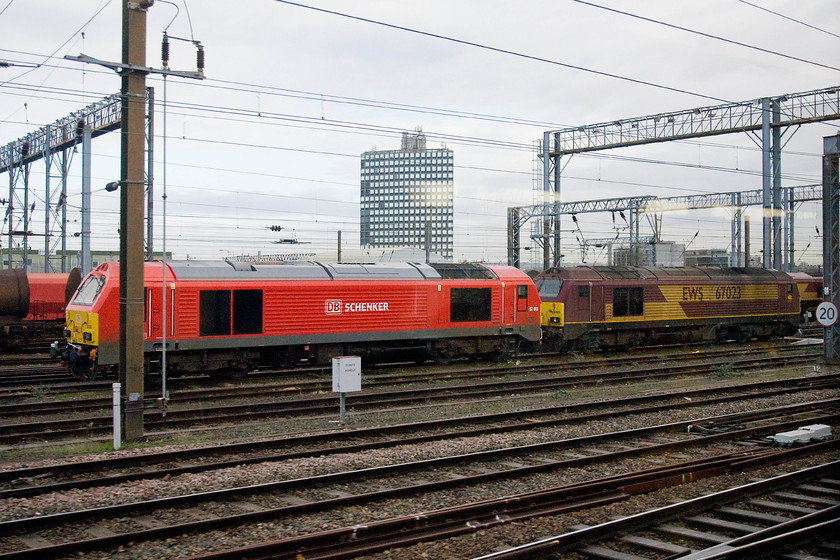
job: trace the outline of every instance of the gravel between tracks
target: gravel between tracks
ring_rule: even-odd
[[[709,416],[837,397],[837,390],[822,390],[792,394],[782,398],[759,399],[686,410],[678,410],[554,428],[541,427],[538,422],[527,432],[496,434],[413,446],[409,445],[363,453],[328,456],[277,463],[269,462],[205,473],[185,475],[100,489],[92,489],[20,499],[11,499],[2,504],[2,519],[19,518],[215,489],[274,481],[489,449],[556,440]],[[604,466],[584,469],[573,469],[423,496],[415,500],[390,500],[374,504],[256,525],[234,531],[220,531],[206,535],[199,541],[179,539],[125,546],[114,555],[90,554],[79,558],[103,558],[142,559],[177,557],[254,542],[277,539],[296,534],[346,526],[478,500],[610,475]],[[612,515],[623,515],[710,492],[717,488],[740,484],[763,473],[756,471],[745,475],[735,475],[658,492],[594,510],[504,526],[459,538],[390,551],[371,557],[377,559],[466,558],[565,531],[574,524],[602,522]],[[651,465],[641,460],[626,462],[621,468],[626,471]],[[54,463],[59,460],[26,461],[28,465]],[[146,453],[141,448],[117,454]],[[4,468],[18,466],[9,461]],[[183,445],[176,448],[191,448],[195,445]],[[183,513],[176,521],[185,521]]]

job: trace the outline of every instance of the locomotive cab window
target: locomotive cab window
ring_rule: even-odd
[[[450,294],[450,318],[451,322],[470,322],[491,321],[491,288],[452,288]]]
[[[587,286],[579,286],[578,289],[578,297],[582,299],[588,299],[590,295],[590,288],[587,284]]]
[[[642,316],[644,313],[644,288],[613,288],[613,317],[634,316]]]

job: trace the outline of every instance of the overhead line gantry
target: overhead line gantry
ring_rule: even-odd
[[[554,215],[571,215],[604,212],[626,212],[630,236],[626,239],[630,244],[659,242],[661,232],[655,230],[652,236],[640,236],[641,215],[656,215],[666,211],[690,210],[720,208],[731,208],[733,212],[732,225],[732,251],[730,258],[730,266],[743,266],[748,263],[742,261],[741,245],[742,241],[740,221],[744,207],[762,205],[764,201],[762,190],[749,191],[714,193],[668,197],[644,196],[603,199],[569,202],[548,203],[521,207],[508,208],[508,264],[519,267],[521,248],[521,228],[529,219]],[[786,219],[784,227],[790,242],[785,244],[785,265],[793,264],[793,231],[794,207],[796,203],[823,200],[822,186],[818,184],[808,185],[782,188],[782,197],[787,205]],[[539,236],[534,241],[541,242]],[[587,240],[592,244],[596,240]]]
[[[764,268],[782,268],[782,239],[783,191],[781,185],[781,141],[783,134],[793,126],[840,119],[840,85],[824,89],[699,108],[548,131],[544,133],[538,156],[542,164],[542,204],[532,207],[543,209],[538,213],[543,219],[543,233],[534,239],[543,247],[543,267],[558,266],[561,260],[560,239],[560,191],[563,156],[624,147],[742,132],[755,133],[762,153],[763,252]],[[508,223],[513,227],[520,225],[522,213],[520,208],[518,216]]]
[[[9,172],[9,195],[6,209],[8,268],[15,268],[14,255],[16,246],[20,247],[21,268],[28,269],[29,237],[44,235],[44,272],[67,272],[67,187],[74,153],[81,147],[82,167],[81,212],[81,231],[77,233],[81,240],[80,265],[83,275],[90,270],[91,201],[91,139],[121,128],[122,100],[120,92],[108,96],[5,145],[0,147],[0,173]],[[145,133],[147,161],[146,174],[147,222],[145,242],[146,255],[150,258],[153,251],[153,150],[154,90],[150,86],[146,90]],[[32,164],[41,159],[45,161],[44,234],[32,231],[34,209],[29,203],[31,187],[29,179]],[[52,183],[52,179],[58,179],[57,189]]]

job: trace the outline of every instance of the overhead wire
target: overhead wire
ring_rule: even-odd
[[[9,0],[7,4],[0,10],[0,16],[9,8],[14,1],[15,0]]]
[[[832,36],[836,38],[840,38],[840,34],[835,33],[810,24],[759,5],[745,0],[737,0],[744,4],[777,16],[782,18],[804,26],[816,31]]]
[[[470,44],[474,46],[478,46],[484,48],[488,48],[491,50],[495,50],[509,54],[520,54],[518,53],[512,53],[501,49],[497,49],[490,47],[485,46],[467,42],[464,44]],[[423,32],[418,31],[405,28],[406,30],[421,34],[435,36],[434,34],[430,34]],[[440,36],[442,37],[439,37],[457,42],[463,42],[449,38]],[[348,16],[345,14],[337,14],[339,15],[343,15],[346,17],[352,17],[355,19],[361,19],[354,16]],[[302,5],[291,2],[282,2],[284,3],[303,6]],[[390,26],[390,24],[384,24],[380,22],[376,22],[369,20],[373,23],[377,23]],[[357,157],[357,154],[352,154],[351,157]],[[693,94],[692,92],[681,92],[686,93]],[[610,76],[615,77],[621,78],[623,77],[617,76]],[[347,155],[345,154],[333,154],[336,155]],[[648,85],[652,85],[656,86],[656,84],[646,84]],[[362,18],[360,18],[364,21],[369,21]],[[549,61],[545,61],[554,63],[553,61]],[[531,149],[529,145],[527,149]],[[679,165],[686,165],[682,164],[676,163]],[[649,160],[644,162],[649,163]],[[308,7],[307,5],[302,7]],[[398,25],[397,28],[401,28]],[[561,62],[560,65],[564,65]],[[693,164],[692,167],[696,167]],[[201,109],[195,109],[198,110],[203,110]],[[665,162],[659,162],[662,163],[667,163]],[[634,79],[630,81],[635,81]],[[466,118],[471,118],[470,116]],[[277,1],[283,1],[279,0]]]
[[[749,44],[708,33],[692,29],[651,18],[605,6],[593,3],[587,0],[572,0],[573,2],[614,13],[685,32],[734,45],[785,58],[799,62],[816,66],[831,70],[840,71],[840,67],[833,66],[805,59]]]
[[[74,39],[78,33],[82,31],[109,5],[114,0],[102,0],[102,2],[91,17],[77,30],[75,31],[49,55],[43,60],[45,62],[53,57],[58,52]],[[34,68],[30,68],[7,81],[0,81],[0,86],[5,86],[11,82],[16,81],[40,67],[40,63]],[[11,113],[4,119],[0,119],[1,122],[6,120],[19,109],[17,109]],[[44,82],[48,79],[51,73],[44,78]]]
[[[275,2],[307,9],[398,30],[464,45],[534,61],[541,62],[619,80],[710,100],[727,103],[727,100],[717,97],[657,83],[567,63],[483,44],[416,29],[350,14],[321,8],[287,0],[274,0]]]
[[[272,95],[313,100],[318,99],[325,99],[331,102],[359,105],[397,110],[403,110],[463,118],[486,120],[530,126],[548,127],[567,126],[548,122],[522,120],[510,117],[458,111],[430,107],[401,104],[328,95],[297,90],[291,90],[256,84],[218,80],[226,84],[232,84],[249,88],[244,90],[227,86],[215,86],[202,83],[192,85],[253,93],[267,92]],[[256,111],[248,109],[236,109],[210,105],[202,105],[194,104],[195,108],[205,107],[209,111],[227,111],[232,113],[250,116],[256,116]],[[340,122],[322,118],[299,116],[286,116],[290,118],[298,118],[307,120],[320,126]],[[700,145],[713,145],[715,144],[693,140],[683,140],[682,142]],[[259,117],[264,118],[272,115],[260,110]],[[19,89],[27,89],[22,84]],[[75,91],[65,90],[70,94]],[[188,104],[180,104],[186,108]],[[58,91],[57,87],[51,91]],[[37,88],[39,86],[28,86]]]

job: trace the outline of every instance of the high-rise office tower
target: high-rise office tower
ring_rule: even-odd
[[[360,244],[362,248],[381,248],[412,247],[425,249],[428,234],[431,252],[451,260],[453,256],[453,181],[454,171],[453,152],[449,149],[426,149],[426,136],[419,130],[413,133],[403,133],[400,150],[374,151],[364,152],[361,157],[361,173]]]

